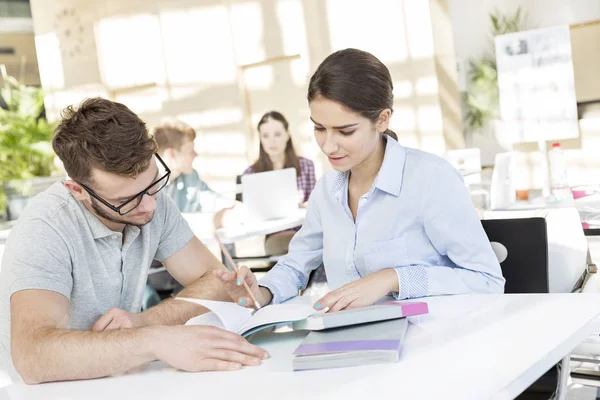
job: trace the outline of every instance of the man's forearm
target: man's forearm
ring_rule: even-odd
[[[183,324],[191,318],[209,311],[207,309],[196,304],[180,300],[168,299],[140,314],[145,324],[152,325],[174,325]],[[183,297],[221,301],[232,301],[225,291],[218,279],[213,275],[210,269],[204,276],[184,288],[176,297]]]
[[[12,353],[12,357],[17,370],[25,382],[30,384],[54,381],[97,378],[127,371],[154,360],[153,349],[153,343],[160,341],[158,337],[160,327],[146,327],[137,329],[129,329],[101,332],[69,330],[53,328],[41,328],[27,337],[13,338]]]

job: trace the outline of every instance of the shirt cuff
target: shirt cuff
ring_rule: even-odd
[[[276,265],[260,280],[258,284],[270,290],[273,296],[271,303],[274,304],[278,304],[298,295],[302,282],[297,271],[295,269],[282,265]]]
[[[277,290],[275,286],[273,286],[272,282],[263,282],[263,280],[262,279],[259,283],[259,287],[263,287],[268,289],[271,292],[272,296],[271,302],[264,305],[275,304],[280,304],[281,302],[281,296]]]
[[[412,265],[410,266],[394,267],[398,277],[399,287],[399,292],[393,292],[392,294],[397,300],[424,297],[428,294],[428,279],[426,267],[419,265]]]

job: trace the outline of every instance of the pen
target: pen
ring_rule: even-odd
[[[214,237],[218,244],[221,250],[227,260],[232,266],[232,267],[236,273],[239,273],[239,269],[228,251],[219,239],[218,234],[214,231]],[[248,293],[255,306],[257,310],[261,308],[260,304],[257,300],[244,279],[243,281],[243,285]]]

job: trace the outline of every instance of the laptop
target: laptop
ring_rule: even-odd
[[[298,214],[299,204],[299,199],[296,172],[296,168],[288,168],[284,169],[243,175],[241,179],[243,201],[250,213],[253,220],[260,221],[277,219],[292,216]]]

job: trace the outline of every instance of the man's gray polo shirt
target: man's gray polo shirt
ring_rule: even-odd
[[[10,354],[10,297],[15,292],[28,289],[40,289],[58,292],[70,300],[68,329],[88,330],[109,308],[116,307],[132,312],[140,312],[149,268],[153,259],[163,261],[178,251],[193,238],[193,233],[173,202],[162,192],[158,193],[156,211],[151,222],[140,228],[128,225],[123,233],[111,231],[86,209],[82,203],[76,200],[62,183],[57,183],[34,198],[26,208],[8,237],[1,264],[0,277],[0,369],[8,372],[13,379],[18,378],[12,364]]]

